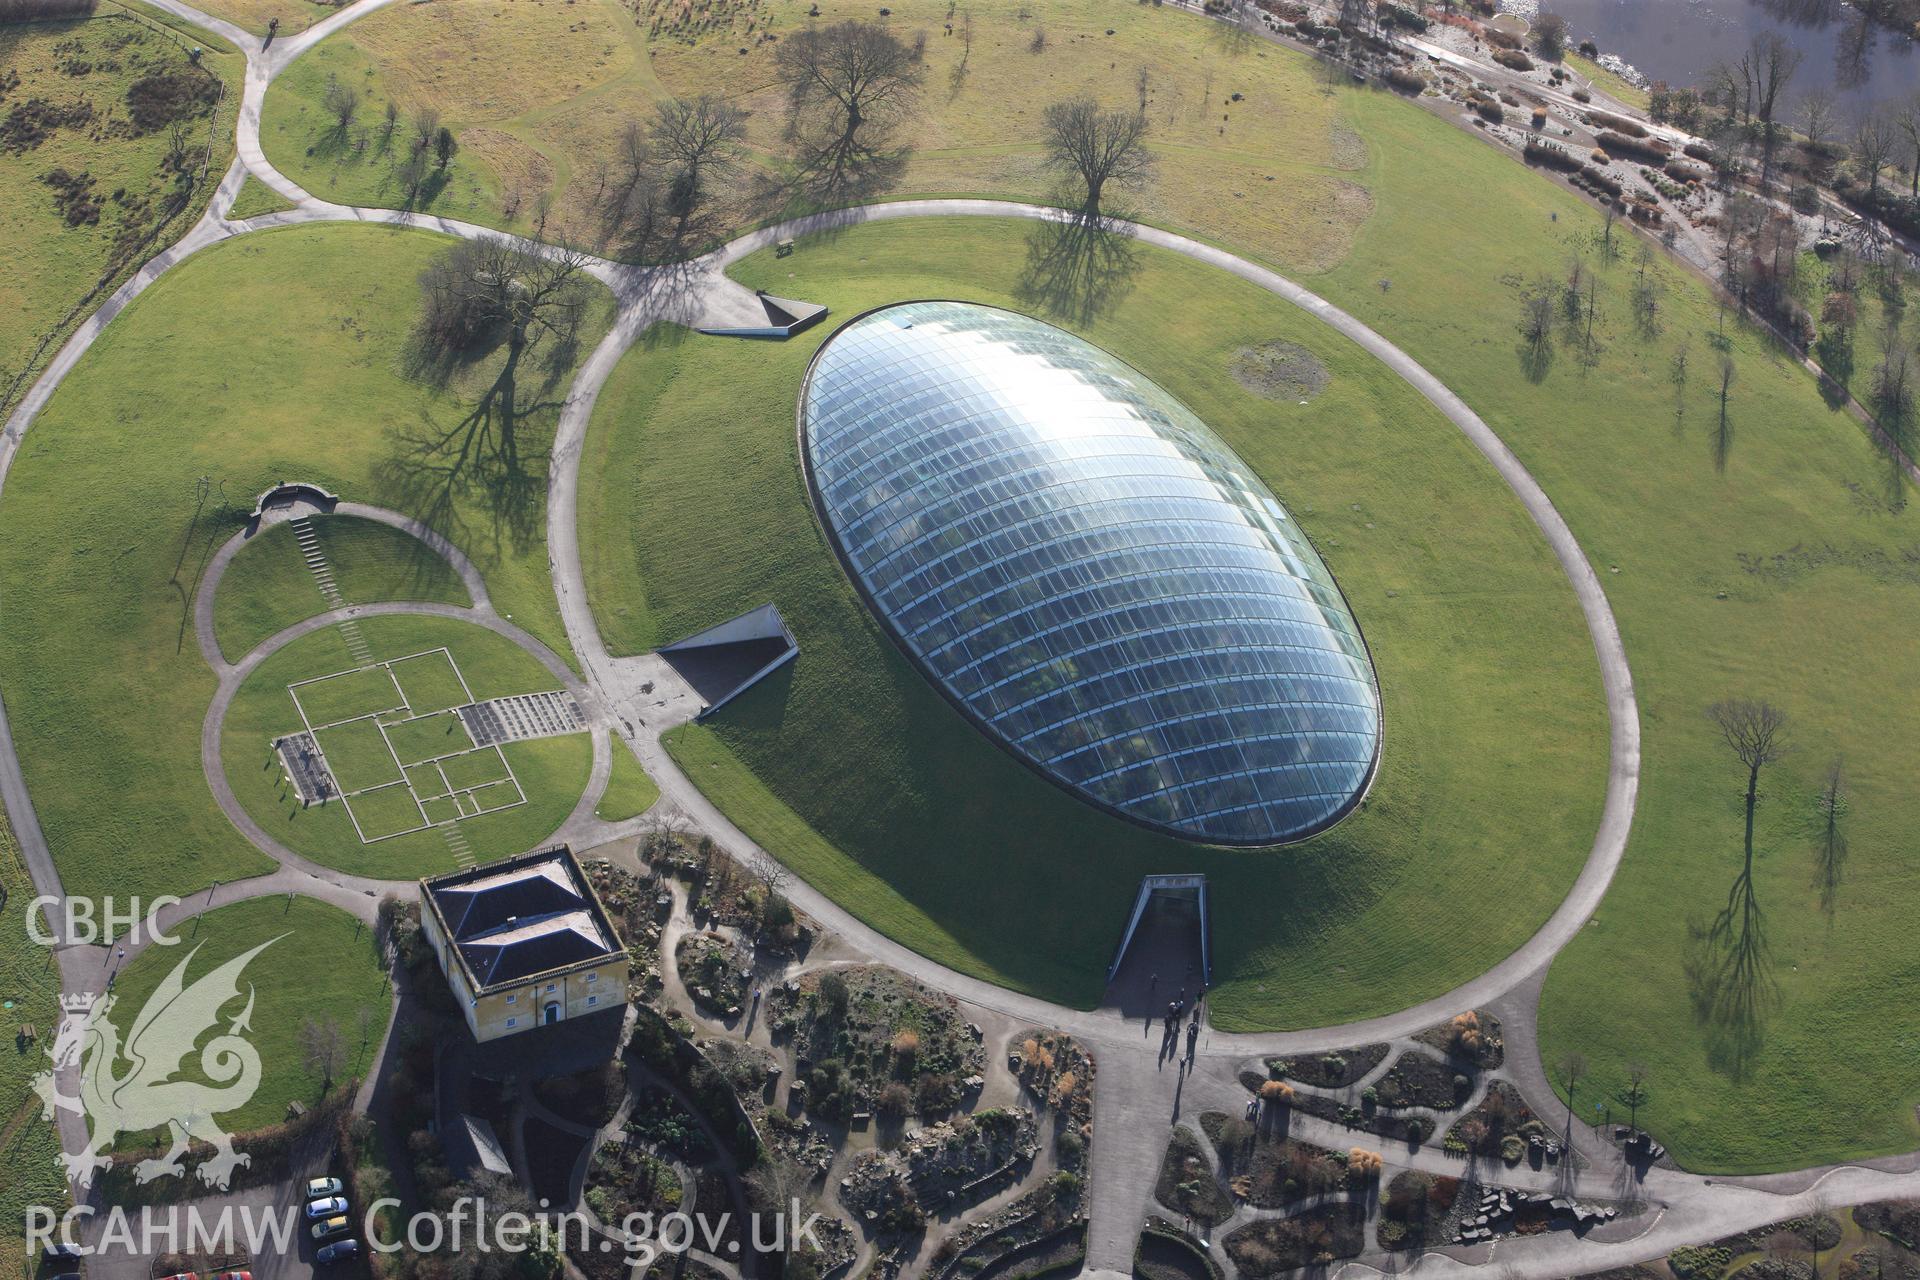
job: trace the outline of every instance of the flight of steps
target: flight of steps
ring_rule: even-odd
[[[302,556],[331,610],[343,609],[347,603],[339,590],[316,533],[308,517],[300,516],[287,522],[294,532]],[[373,654],[355,620],[347,619],[339,623],[339,629],[355,662],[364,667],[373,664]]]

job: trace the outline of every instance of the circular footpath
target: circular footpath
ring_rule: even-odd
[[[303,892],[371,917],[377,895],[407,884],[347,876],[309,863],[256,829],[224,786],[217,750],[220,716],[245,673],[291,639],[350,617],[410,612],[459,617],[512,638],[564,679],[595,720],[593,780],[560,834],[610,834],[590,817],[610,770],[609,725],[615,725],[663,793],[736,858],[762,852],[693,786],[661,747],[657,695],[643,699],[643,684],[659,669],[647,659],[613,658],[604,646],[585,596],[576,526],[581,450],[596,397],[621,356],[656,321],[731,326],[758,319],[757,299],[723,274],[730,264],[781,239],[884,220],[931,217],[1062,218],[1058,210],[1000,200],[906,200],[816,215],[755,231],[692,263],[653,269],[593,258],[587,269],[613,291],[619,310],[611,329],[582,366],[561,415],[553,447],[547,519],[553,582],[567,636],[587,675],[579,682],[559,658],[494,613],[477,574],[457,549],[406,516],[343,504],[339,510],[406,528],[448,558],[468,585],[474,608],[418,604],[369,605],[326,613],[275,636],[238,664],[226,664],[211,638],[212,580],[196,604],[196,631],[221,684],[202,731],[209,783],[234,823],[280,864],[276,872],[198,894],[181,912],[268,893]],[[1408,1036],[1460,1011],[1506,995],[1527,997],[1521,1040],[1534,1056],[1531,1021],[1538,975],[1597,908],[1624,852],[1638,791],[1640,719],[1620,633],[1599,580],[1560,514],[1519,460],[1477,414],[1416,361],[1359,320],[1287,278],[1211,245],[1156,228],[1117,222],[1114,230],[1237,276],[1312,314],[1365,349],[1443,412],[1499,472],[1545,537],[1576,592],[1599,662],[1610,727],[1609,777],[1593,847],[1569,894],[1534,936],[1497,965],[1442,996],[1382,1017],[1304,1031],[1210,1036],[1205,1057],[1229,1072],[1235,1058]],[[472,238],[500,234],[488,228],[416,213],[347,207],[318,200],[274,169],[259,146],[260,111],[270,82],[312,44],[395,0],[359,0],[297,36],[265,43],[178,0],[151,0],[160,8],[230,40],[247,58],[246,80],[236,126],[238,153],[201,220],[171,247],[144,265],[77,329],[10,415],[0,436],[0,487],[35,416],[109,322],[170,267],[210,244],[271,227],[330,222],[376,222]],[[1113,1012],[1065,1009],[939,966],[859,921],[810,885],[794,883],[793,903],[876,960],[968,1002],[1066,1031],[1112,1053],[1102,1062],[1088,1270],[1126,1270],[1139,1220],[1142,1177],[1150,1189],[1168,1122],[1161,1119],[1164,1096],[1139,1094],[1157,1076],[1133,1027]],[[1620,1242],[1548,1240],[1501,1260],[1518,1275],[1560,1276],[1659,1256],[1675,1247],[1811,1209],[1822,1192],[1849,1202],[1911,1191],[1912,1156],[1752,1179],[1706,1179],[1656,1168],[1639,1189],[1659,1210],[1645,1230]],[[0,797],[11,814],[37,893],[61,896],[60,880],[27,794],[4,709],[0,704]],[[293,209],[235,223],[224,215],[249,174],[291,202]],[[59,950],[63,991],[99,990],[102,948],[64,944]],[[1441,1274],[1473,1274],[1475,1263],[1431,1253],[1419,1265]],[[61,1140],[67,1151],[85,1146],[84,1119],[61,1113]],[[1625,1170],[1601,1167],[1608,1180]]]

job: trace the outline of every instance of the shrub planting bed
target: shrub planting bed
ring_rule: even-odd
[[[1335,1204],[1292,1217],[1257,1220],[1229,1234],[1223,1243],[1239,1274],[1252,1280],[1262,1280],[1310,1265],[1323,1264],[1357,1256],[1365,1248],[1366,1209],[1360,1204]]]
[[[1169,1210],[1210,1227],[1226,1220],[1234,1213],[1231,1199],[1219,1185],[1199,1140],[1183,1125],[1174,1129],[1163,1159],[1155,1190],[1156,1200]]]
[[[1256,1208],[1278,1208],[1341,1188],[1347,1182],[1349,1155],[1280,1136],[1273,1127],[1211,1111],[1201,1116],[1201,1127],[1217,1150],[1220,1173],[1236,1194]]]
[[[1438,1110],[1450,1110],[1458,1106],[1470,1093],[1473,1087],[1472,1068],[1463,1063],[1461,1072],[1445,1061],[1423,1053],[1409,1051],[1401,1056],[1388,1071],[1371,1087],[1381,1107],[1422,1107]]]
[[[1394,1176],[1382,1198],[1377,1240],[1383,1249],[1421,1249],[1447,1240],[1450,1234],[1446,1229],[1461,1186],[1460,1179],[1434,1176],[1417,1170],[1406,1170]]]
[[[1515,1138],[1521,1141],[1535,1134],[1545,1135],[1546,1127],[1534,1114],[1516,1089],[1504,1081],[1496,1081],[1479,1105],[1452,1126],[1445,1140],[1446,1149],[1452,1152],[1502,1158],[1509,1164],[1516,1163],[1525,1150],[1508,1144],[1506,1139]]]
[[[1497,1070],[1504,1062],[1504,1044],[1501,1022],[1491,1014],[1480,1010],[1470,1010],[1420,1033],[1414,1038],[1419,1042],[1483,1070]]]
[[[1386,1058],[1391,1046],[1385,1043],[1374,1043],[1318,1055],[1268,1059],[1266,1064],[1271,1078],[1292,1080],[1312,1087],[1336,1089],[1349,1087],[1372,1071]]]

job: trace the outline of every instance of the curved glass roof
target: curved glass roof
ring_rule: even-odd
[[[844,563],[897,641],[953,700],[1018,757],[1100,806],[1185,838],[1232,844],[1271,844],[1299,838],[1337,821],[1366,788],[1381,734],[1377,684],[1359,629],[1323,562],[1268,488],[1192,413],[1118,359],[1061,330],[1015,313],[962,302],[914,302],[871,312],[849,323],[817,353],[802,399],[803,450],[816,503]]]

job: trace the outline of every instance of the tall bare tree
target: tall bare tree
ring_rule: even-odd
[[[892,167],[888,146],[893,129],[915,103],[924,72],[909,47],[881,25],[852,20],[809,28],[780,41],[775,70],[788,95],[791,112],[788,130],[799,164],[815,186],[828,195],[842,191]]]
[[[1920,198],[1920,92],[1916,92],[1895,110],[1892,117],[1893,123],[1905,140],[1907,154],[1912,157],[1910,167],[1910,197]]]
[[[1761,126],[1762,184],[1770,177],[1776,139],[1776,110],[1802,59],[1802,52],[1776,32],[1766,31],[1754,37],[1747,59],[1753,78],[1753,103]]]
[[[653,133],[654,144],[669,167],[667,205],[684,226],[697,217],[708,201],[714,184],[728,178],[738,166],[744,145],[746,112],[712,95],[703,95],[693,98],[678,98],[659,103]]]
[[[320,1020],[306,1018],[298,1031],[298,1045],[302,1063],[307,1069],[322,1075],[322,1093],[330,1088],[346,1060],[346,1043],[339,1024],[331,1018]]]
[[[1100,219],[1107,190],[1136,188],[1151,178],[1155,159],[1145,143],[1150,127],[1144,114],[1138,111],[1103,111],[1091,97],[1081,97],[1049,105],[1042,116],[1048,165],[1073,181],[1079,216]]]
[[[1898,131],[1886,116],[1878,112],[1869,112],[1856,125],[1851,141],[1851,148],[1857,172],[1868,183],[1870,205],[1876,197],[1881,174],[1892,161],[1899,143]]]
[[[1817,86],[1801,95],[1796,110],[1796,121],[1806,138],[1815,171],[1820,167],[1823,148],[1833,139],[1835,123],[1835,97],[1831,90]]]
[[[1745,800],[1747,857],[1751,861],[1755,810],[1757,805],[1760,774],[1764,767],[1777,761],[1791,750],[1788,735],[1788,718],[1784,712],[1763,700],[1735,698],[1715,703],[1709,709],[1709,717],[1718,728],[1724,743],[1748,772]]]

